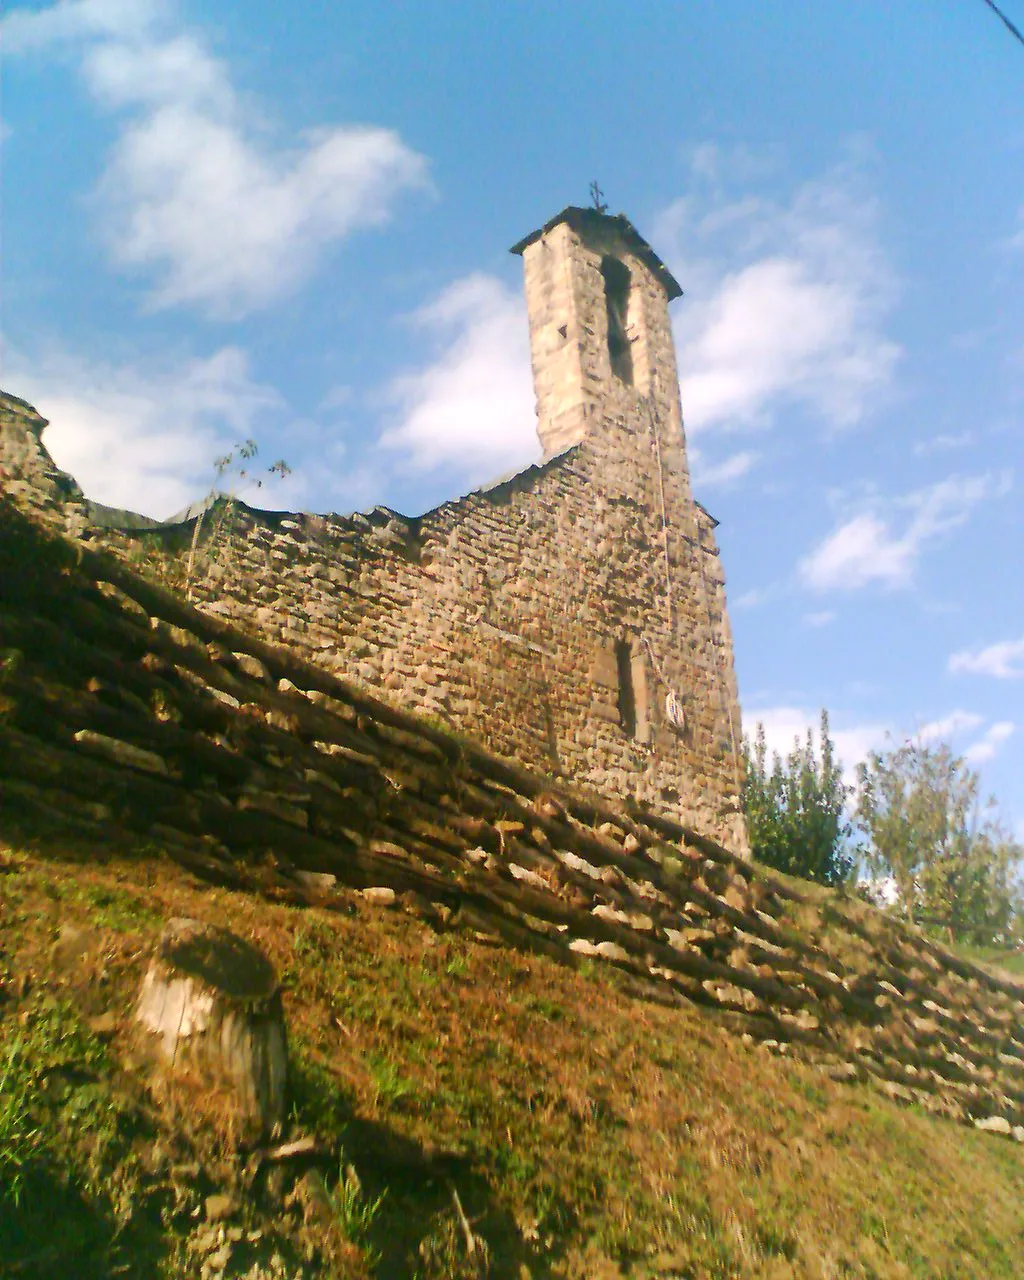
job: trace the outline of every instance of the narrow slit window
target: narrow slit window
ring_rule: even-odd
[[[621,728],[628,737],[635,738],[637,727],[637,711],[633,677],[633,668],[631,646],[626,640],[620,639],[615,642],[615,652],[618,680],[618,706]]]
[[[649,744],[651,737],[648,696],[647,670],[643,650],[637,650],[632,653],[630,666],[633,692],[635,723],[634,739],[639,743]]]
[[[606,256],[601,261],[607,316],[608,348],[613,375],[628,385],[633,385],[633,367],[631,345],[627,329],[627,321],[631,278],[629,268],[617,258]]]

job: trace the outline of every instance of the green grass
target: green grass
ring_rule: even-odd
[[[410,1081],[403,1077],[394,1061],[382,1054],[373,1054],[367,1061],[368,1070],[373,1083],[375,1100],[378,1106],[393,1108],[413,1093],[413,1087]]]
[[[302,1132],[318,1133],[327,1143],[340,1144],[353,1114],[352,1099],[319,1057],[312,1053],[304,1041],[293,1038],[289,1048],[289,1089],[292,1121]]]
[[[990,969],[997,969],[1011,974],[1024,976],[1024,950],[1018,948],[1008,949],[993,947],[970,946],[966,944],[957,944],[952,949],[958,954],[971,961],[981,964]]]
[[[26,1172],[38,1158],[43,1142],[43,1132],[29,1115],[39,1087],[36,1073],[23,1037],[17,1034],[5,1047],[0,1062],[0,1205],[6,1200],[18,1206]]]
[[[344,1240],[366,1250],[370,1248],[371,1230],[378,1216],[387,1194],[385,1190],[374,1198],[367,1197],[355,1168],[346,1162],[343,1151],[339,1161],[338,1179],[333,1189],[328,1193],[330,1206],[338,1228]]]
[[[81,895],[88,906],[92,921],[98,926],[121,933],[132,932],[148,926],[155,927],[161,922],[159,916],[139,895],[115,886],[84,885]]]
[[[86,1124],[95,1139],[91,1159],[77,1170],[90,1191],[100,1187],[106,1162],[117,1148],[117,1105],[108,1086],[109,1062],[105,1047],[83,1024],[69,1002],[49,996],[28,1006],[16,1029],[0,1022],[0,1037],[6,1142],[1,1142],[12,1176],[5,1190],[13,1200],[32,1165],[52,1154],[61,1131]]]
[[[50,1256],[75,1258],[75,1276],[100,1279],[134,1253],[156,1275],[165,1251],[158,1220],[137,1217],[139,1190],[132,1138],[141,1128],[138,1114],[113,1087],[109,1054],[67,1001],[46,997],[31,1001],[14,1027],[9,1020],[0,1020],[0,1259],[24,1258],[38,1265],[26,1274],[52,1274]],[[53,1234],[54,1222],[60,1220],[60,1236]],[[67,1273],[66,1267],[54,1264],[55,1270]]]

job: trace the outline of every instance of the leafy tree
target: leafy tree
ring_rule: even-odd
[[[983,945],[1020,940],[1024,923],[1024,897],[1019,879],[1024,849],[1012,840],[992,816],[994,802],[980,804],[978,775],[945,743],[930,745],[912,739],[883,752],[873,752],[859,768],[856,814],[870,841],[865,853],[866,866],[877,877],[891,880],[896,892],[896,907],[909,921],[945,931],[952,939]]]
[[[758,860],[781,871],[832,886],[848,881],[854,866],[850,842],[852,827],[846,816],[845,805],[852,790],[845,785],[830,736],[827,712],[822,710],[820,724],[820,759],[810,729],[803,743],[795,739],[793,749],[784,760],[774,752],[769,766],[763,725],[758,724],[754,745],[744,739],[744,771],[743,804],[753,855]]]

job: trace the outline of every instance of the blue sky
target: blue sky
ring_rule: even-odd
[[[948,737],[978,768],[1020,838],[1024,838],[1024,622],[1021,422],[1024,388],[1024,52],[981,0],[755,0],[565,4],[383,3],[374,6],[76,0],[6,9],[2,30],[3,385],[50,417],[49,448],[95,499],[166,516],[211,487],[213,457],[250,435],[267,463],[283,455],[294,474],[260,493],[266,505],[345,510],[383,503],[414,513],[536,455],[520,265],[506,248],[568,203],[584,203],[594,177],[668,262],[687,294],[673,306],[695,493],[719,519],[746,727],[761,718],[780,747],[826,706],[848,765],[891,732]],[[1008,15],[1024,23],[1024,1],[1005,0]]]

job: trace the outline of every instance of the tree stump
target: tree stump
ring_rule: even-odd
[[[270,962],[254,947],[226,930],[182,917],[168,921],[141,989],[135,1019],[149,1033],[160,1058],[175,1071],[191,1074],[212,1090],[228,1089],[246,1129],[264,1137],[278,1129],[284,1117],[287,1062],[287,1045],[279,983]]]

